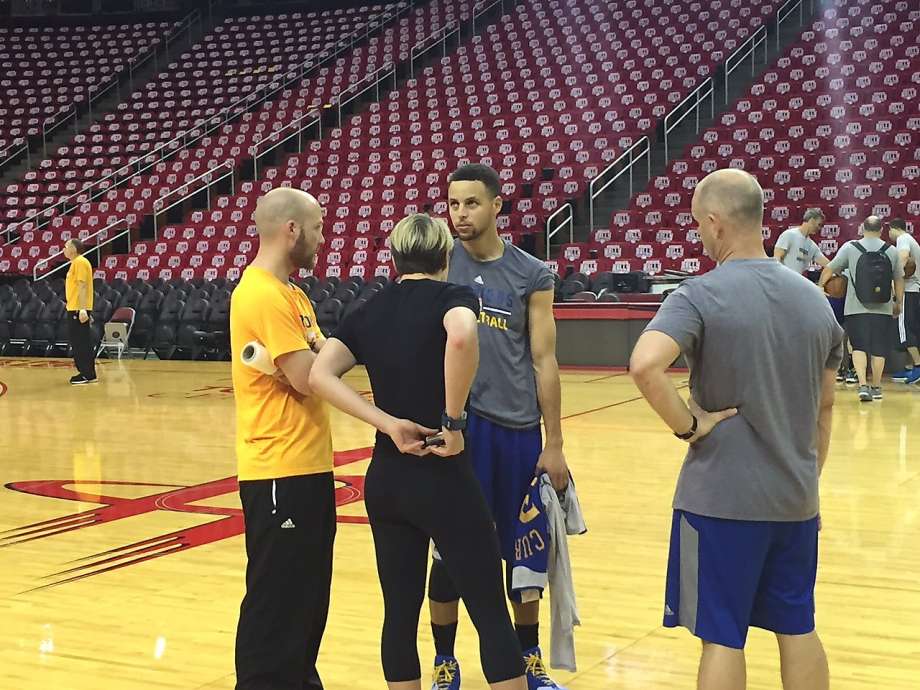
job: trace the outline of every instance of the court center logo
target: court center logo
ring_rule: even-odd
[[[29,591],[56,586],[131,566],[244,534],[245,528],[241,509],[202,504],[217,497],[238,492],[237,478],[232,476],[193,486],[183,486],[144,482],[51,480],[15,482],[6,484],[7,489],[33,495],[64,500],[98,503],[101,507],[0,532],[0,548],[7,548],[161,510],[215,516],[215,520],[181,530],[156,536],[78,559],[67,564],[73,566],[44,577],[45,582]],[[364,475],[342,475],[335,473],[336,506],[343,506],[364,501]],[[126,486],[154,489],[154,493],[136,498],[126,498],[80,490],[87,487]],[[336,468],[370,458],[373,448],[362,448],[335,453],[334,464]],[[366,516],[338,515],[338,523],[368,523]]]

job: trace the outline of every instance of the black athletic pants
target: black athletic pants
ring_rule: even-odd
[[[336,529],[334,482],[332,473],[240,482],[240,493],[245,521],[247,558],[246,593],[241,606],[236,642],[237,690],[321,690],[323,686],[316,668],[316,661],[327,618],[331,583],[333,545]]]
[[[920,293],[916,292],[905,292],[902,312],[898,319],[899,337],[902,346],[907,347],[920,347]]]
[[[81,375],[86,379],[91,380],[96,378],[95,361],[95,356],[89,319],[86,323],[80,323],[78,311],[70,311],[67,313],[69,338],[76,367]]]
[[[433,540],[479,634],[482,669],[490,684],[522,676],[524,672],[521,649],[505,603],[498,537],[479,483],[465,454],[451,458],[404,456],[390,449],[376,449],[365,482],[366,504],[375,543],[378,570],[385,603],[385,616],[382,640],[382,660],[385,679],[390,682],[412,681],[421,677],[417,646],[419,615],[425,594],[430,542]]]

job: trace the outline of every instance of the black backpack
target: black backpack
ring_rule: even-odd
[[[893,269],[889,258],[886,253],[890,245],[886,244],[876,251],[869,251],[857,241],[852,243],[861,254],[856,265],[855,290],[858,300],[865,305],[874,304],[885,304],[891,301],[892,293]]]

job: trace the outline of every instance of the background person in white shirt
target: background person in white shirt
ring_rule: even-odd
[[[822,268],[828,264],[829,260],[821,251],[817,244],[810,238],[820,232],[825,220],[823,212],[817,208],[808,208],[805,213],[802,224],[796,228],[791,228],[783,232],[778,239],[774,248],[774,258],[784,265],[800,274],[806,272],[810,266],[816,263]]]

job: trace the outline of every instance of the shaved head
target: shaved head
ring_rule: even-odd
[[[863,233],[881,233],[882,229],[882,221],[880,217],[873,215],[867,217],[863,223]]]
[[[713,172],[697,184],[691,204],[691,213],[698,225],[705,253],[718,263],[742,256],[750,258],[765,256],[763,248],[762,227],[764,208],[764,198],[763,191],[755,177],[744,171],[735,169],[724,169]]]
[[[764,208],[763,191],[755,177],[744,171],[735,169],[723,169],[711,173],[698,184],[694,196],[694,200],[701,213],[717,215],[728,229],[739,231],[747,230],[761,232]]]
[[[316,199],[308,193],[301,190],[285,187],[273,189],[258,199],[256,209],[253,215],[260,238],[264,240],[273,238],[290,223],[294,223],[302,227],[306,226],[316,219],[322,217],[322,210]]]
[[[315,264],[316,254],[323,241],[323,209],[313,196],[301,190],[281,186],[270,191],[258,199],[253,217],[259,236],[260,244],[259,251],[273,265],[283,263],[286,271],[302,268],[312,269]]]

